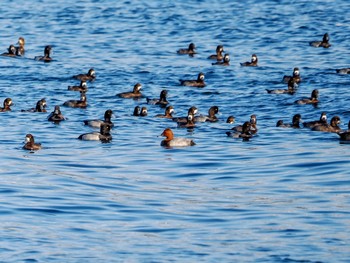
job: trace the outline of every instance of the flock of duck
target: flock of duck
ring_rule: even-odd
[[[177,122],[178,127],[190,128],[194,128],[197,122],[214,122],[218,121],[216,115],[219,111],[219,106],[211,106],[207,115],[196,116],[198,109],[194,106],[188,109],[188,114],[184,117],[173,117],[174,109],[167,100],[168,91],[164,89],[160,93],[159,98],[146,98],[147,104],[154,105],[158,105],[166,110],[163,114],[159,114],[154,117],[161,118],[166,118],[171,120]],[[319,120],[307,122],[302,122],[301,114],[295,114],[292,119],[292,123],[286,124],[281,120],[277,121],[276,126],[284,128],[299,128],[303,127],[308,128],[314,131],[333,132],[338,134],[341,142],[345,143],[350,142],[350,120],[348,130],[343,130],[339,127],[340,121],[340,116],[334,116],[328,124],[326,112],[322,112]],[[109,109],[105,111],[104,119],[88,120],[84,120],[83,123],[94,128],[99,128],[99,132],[94,132],[82,134],[77,138],[81,140],[96,140],[104,142],[108,142],[112,140],[110,131],[114,125],[111,120],[113,116],[113,110]],[[86,93],[88,89],[87,82],[91,82],[96,79],[96,75],[95,71],[92,67],[86,74],[73,75],[72,78],[80,81],[80,84],[75,86],[68,86],[68,91],[76,91],[80,92],[80,100],[69,100],[63,103],[63,106],[77,108],[86,108],[87,104]],[[256,115],[251,115],[250,120],[245,122],[241,125],[236,126],[226,133],[229,137],[240,138],[246,141],[256,135],[258,131]],[[287,89],[266,89],[268,94],[294,94],[301,80],[299,68],[295,67],[291,76],[284,76],[283,80],[287,85]],[[169,128],[167,128],[160,134],[166,138],[161,141],[161,145],[167,147],[193,146],[196,143],[191,139],[174,137],[174,132]],[[216,49],[216,54],[211,55],[207,58],[214,61],[212,66],[230,66],[230,58],[229,54],[225,53],[223,45],[218,45]],[[18,38],[18,46],[10,45],[7,52],[0,55],[11,57],[25,56],[25,41],[23,37]],[[180,79],[180,85],[199,88],[203,88],[206,86],[204,73],[200,72],[197,79],[184,80]],[[136,83],[132,91],[119,93],[116,96],[127,99],[131,98],[136,100],[144,96],[141,92],[142,86],[140,83]],[[59,105],[56,105],[51,113],[47,117],[48,121],[56,123],[66,120],[62,113]],[[35,142],[32,134],[25,135],[25,142],[24,149],[32,151],[41,149],[41,144]],[[317,105],[318,101],[319,92],[316,88],[312,92],[309,98],[298,99],[294,102],[298,104],[312,104]],[[328,33],[326,33],[321,41],[315,41],[309,42],[310,46],[328,48],[331,46]],[[35,60],[46,62],[51,62],[51,46],[47,45],[44,49],[44,55],[34,57]],[[193,56],[197,53],[195,45],[192,43],[186,48],[180,49],[176,52],[180,55],[186,55]],[[21,112],[46,112],[46,100],[42,99],[37,102],[36,107]],[[251,55],[251,61],[240,63],[244,67],[258,67],[258,58],[256,54]],[[147,116],[148,112],[146,107],[135,106],[133,116]],[[11,111],[11,107],[13,103],[11,98],[6,98],[0,111],[1,112]],[[350,74],[350,68],[342,68],[335,71],[340,74]],[[236,122],[234,116],[228,116],[226,123],[232,123]]]

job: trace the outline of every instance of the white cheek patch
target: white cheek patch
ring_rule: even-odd
[[[298,70],[294,71],[295,76],[296,75],[299,75],[300,74]]]
[[[170,113],[174,113],[174,109],[170,109],[169,112]]]

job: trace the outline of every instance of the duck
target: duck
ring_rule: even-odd
[[[54,111],[49,114],[47,118],[49,122],[50,121],[55,123],[59,123],[61,121],[67,120],[66,119],[61,112],[60,108],[61,107],[57,105],[54,107]]]
[[[163,114],[158,114],[154,117],[161,118],[167,118],[171,119],[173,118],[172,114],[174,113],[174,109],[173,106],[168,106],[165,108],[165,112],[163,116]]]
[[[194,117],[194,121],[197,122],[214,122],[218,121],[218,117],[217,119],[216,115],[219,111],[219,107],[217,106],[213,106],[208,109],[208,114],[207,116],[203,115],[198,116]]]
[[[23,149],[33,151],[40,150],[42,147],[40,143],[35,143],[34,138],[35,137],[31,134],[26,134],[25,139],[25,146],[24,144]]]
[[[106,123],[105,123],[100,126],[100,132],[96,132],[81,134],[78,138],[78,139],[86,141],[97,141],[108,142],[112,140],[112,137],[110,133],[111,127],[111,125]]]
[[[240,63],[241,66],[258,66],[258,58],[256,54],[253,54],[251,57],[251,61],[249,62]]]
[[[223,60],[223,56],[222,53],[224,52],[224,48],[223,45],[218,45],[216,48],[216,54],[211,55],[207,58],[210,59],[219,61]]]
[[[195,127],[196,126],[194,122],[194,115],[192,114],[188,114],[187,119],[188,120],[184,123],[182,122],[178,122],[177,125],[179,128],[186,128],[190,129]]]
[[[302,122],[301,115],[299,114],[295,114],[292,119],[292,123],[290,124],[284,124],[283,120],[278,120],[276,124],[276,127],[287,128],[300,128],[300,123]]]
[[[297,84],[299,84],[301,82],[300,71],[298,67],[296,67],[293,70],[293,72],[292,76],[285,75],[283,78],[283,82],[288,83],[291,78],[293,78],[294,82]]]
[[[123,98],[132,98],[136,99],[142,97],[142,93],[140,91],[142,87],[143,86],[139,83],[136,83],[134,86],[133,91],[129,92],[125,92],[117,94],[116,96]]]
[[[133,116],[139,116],[144,117],[148,115],[148,111],[146,107],[139,108],[141,107],[137,106],[134,109]]]
[[[339,116],[335,116],[331,118],[330,124],[324,124],[318,125],[312,128],[311,130],[314,131],[331,132],[336,133],[341,132],[341,128],[337,125],[339,125],[341,121]]]
[[[147,99],[147,104],[154,105],[159,105],[163,107],[165,107],[169,102],[167,100],[167,94],[168,94],[167,90],[162,90],[160,94],[160,95],[159,99],[155,99],[147,98],[146,101]]]
[[[42,98],[44,99],[42,99],[38,101],[37,100],[36,106],[37,107],[26,110],[21,110],[21,112],[47,112],[46,109],[47,104],[46,103],[46,99]]]
[[[19,56],[24,56],[25,52],[24,45],[25,45],[25,41],[23,37],[19,37],[18,42],[17,44],[20,46],[16,47],[16,55]]]
[[[2,53],[1,56],[16,57],[16,47],[14,45],[10,45],[8,49],[8,52]]]
[[[348,129],[343,131],[337,132],[337,133],[340,137],[340,141],[341,143],[345,143],[349,144],[350,142],[350,120],[348,123]]]
[[[187,121],[187,117],[190,114],[192,114],[194,117],[196,113],[197,115],[198,110],[197,107],[193,106],[189,108],[187,114],[188,115],[185,117],[176,117],[171,119],[174,121],[180,123],[186,123]]]
[[[69,100],[65,102],[64,102],[63,106],[71,107],[76,108],[86,108],[87,106],[87,99],[86,94],[85,92],[81,92],[80,99],[81,100]]]
[[[188,47],[189,48],[184,48],[177,50],[177,54],[187,54],[191,56],[194,56],[192,55],[196,54],[196,50],[195,52],[196,47],[194,43],[190,43]]]
[[[84,125],[86,125],[95,128],[99,128],[104,124],[108,124],[112,127],[114,126],[113,121],[112,123],[111,119],[113,115],[113,111],[110,109],[109,109],[105,111],[104,115],[104,119],[102,121],[101,119],[85,120],[83,121]]]
[[[74,75],[73,78],[76,79],[80,80],[81,81],[89,81],[91,82],[95,80],[96,78],[96,73],[94,69],[92,68],[90,68],[87,74],[82,74]]]
[[[257,128],[257,116],[254,114],[253,113],[250,117],[249,124],[250,122],[250,133],[253,134],[257,133],[258,129]],[[237,132],[242,132],[243,130],[243,125],[239,125],[234,127],[231,129]]]
[[[251,128],[251,123],[247,121],[242,125],[242,131],[236,131],[232,132],[230,131],[226,132],[227,136],[229,137],[238,138],[242,138],[244,142],[245,141],[249,141],[250,137],[251,139],[253,135],[252,135],[250,130]]]
[[[183,138],[177,137],[179,138],[174,137],[173,131],[169,128],[166,128],[162,133],[160,136],[162,136],[167,137],[163,140],[162,140],[160,145],[164,147],[180,147],[193,146],[197,144],[191,139],[187,138]]]
[[[295,101],[294,103],[301,105],[308,104],[316,104],[320,101],[318,99],[319,95],[319,91],[316,89],[314,89],[311,94],[311,97],[310,98],[306,98],[300,99]]]
[[[206,86],[206,83],[204,82],[205,76],[203,72],[200,72],[198,75],[197,80],[179,80],[181,85],[183,86],[198,87],[202,88]]]
[[[231,115],[229,116],[228,117],[226,121],[226,123],[231,124],[233,124],[235,121],[235,117]]]
[[[322,41],[313,41],[309,42],[309,45],[315,47],[320,47],[327,48],[331,47],[331,44],[329,42],[329,37],[328,33],[325,33],[323,36],[323,37]]]
[[[79,86],[68,86],[68,90],[71,91],[87,92],[88,90],[87,84],[86,81],[81,81]]]
[[[0,107],[0,112],[12,111],[11,110],[10,106],[14,105],[13,104],[13,102],[11,98],[6,98],[3,103],[3,107]]]
[[[50,56],[52,48],[50,45],[46,45],[48,46],[45,46],[44,51],[44,56],[36,56],[34,59],[39,61],[50,62],[52,61],[52,58]]]
[[[213,65],[228,66],[230,65],[230,58],[229,54],[226,53],[221,61],[218,61],[214,63],[211,64]]]
[[[312,121],[308,122],[303,122],[303,126],[307,128],[310,128],[311,129],[318,125],[327,125],[327,116],[326,112],[322,112],[319,120]]]
[[[336,72],[340,74],[350,74],[350,68],[343,68],[339,69],[336,69]]]
[[[273,89],[275,90],[266,89],[267,93],[272,94],[288,94],[293,95],[296,91],[297,85],[293,79],[292,77],[288,82],[288,86],[287,89]]]

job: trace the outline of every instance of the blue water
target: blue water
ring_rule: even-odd
[[[22,35],[26,41],[26,54],[24,58],[0,57],[0,102],[10,96],[14,102],[12,112],[0,113],[0,177],[1,217],[0,262],[350,262],[350,212],[349,145],[339,144],[338,135],[307,130],[281,129],[274,127],[279,118],[289,123],[294,113],[300,113],[304,121],[317,120],[323,110],[330,116],[339,115],[345,130],[350,117],[349,75],[336,74],[335,69],[350,66],[349,50],[350,4],[347,0],[291,1],[250,0],[246,1],[116,1],[108,0],[92,1],[4,0],[1,7],[0,26],[1,54]],[[158,97],[161,90],[166,88],[177,116],[184,116],[190,106],[195,105],[203,115],[213,104],[220,107],[219,123],[200,123],[193,131],[177,128],[175,122],[152,117],[165,110],[153,105],[146,105],[146,99],[131,100],[115,97],[117,93],[131,90],[136,81],[142,83],[145,97]],[[70,76],[88,71],[92,67],[96,70],[97,80],[88,84],[88,107],[84,109],[61,108],[68,120],[58,125],[46,121],[47,113],[26,113],[21,111],[35,106],[37,100],[46,97],[49,112],[66,100],[79,98],[79,94],[67,90],[68,85],[79,84]],[[108,107],[115,112],[112,143],[88,142],[77,140],[78,135],[93,130],[83,125],[82,119],[101,118]],[[225,132],[233,126],[224,122],[229,115],[235,115],[237,125],[249,120],[250,114],[257,114],[259,134],[248,142],[226,137]],[[264,89],[286,88],[281,77],[291,74],[294,67],[299,67],[303,81],[295,95],[268,95]],[[158,137],[166,127],[173,128],[175,136],[192,138],[198,144],[194,147],[167,149],[160,147],[162,137]],[[231,57],[231,66],[215,68],[207,58],[220,43]],[[206,74],[207,87],[200,89],[179,86],[178,79],[194,79],[201,70]],[[25,133],[32,133],[44,147],[33,154],[22,149]],[[309,95],[314,88],[320,89],[319,107],[292,104],[295,100]],[[32,59],[42,54],[44,46],[50,44],[53,48],[53,63],[42,63]],[[328,31],[332,48],[327,49],[310,47],[307,42],[320,39]],[[187,47],[193,41],[199,53],[193,57],[176,55],[176,49]],[[259,56],[259,68],[242,68],[239,63],[249,60],[253,52]],[[148,106],[149,116],[142,118],[131,116],[135,105]]]

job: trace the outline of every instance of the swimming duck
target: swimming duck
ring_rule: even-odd
[[[266,89],[267,93],[272,94],[288,94],[293,95],[296,91],[297,85],[294,81],[292,77],[288,82],[288,86],[287,89],[278,89],[272,90]]]
[[[0,112],[12,111],[11,110],[10,106],[14,105],[13,104],[13,102],[11,98],[6,98],[3,103],[3,107],[1,109],[0,107]]]
[[[140,91],[142,87],[143,86],[139,83],[136,83],[134,86],[133,91],[131,92],[125,92],[117,94],[116,96],[123,98],[132,98],[136,99],[142,97],[142,93]]]
[[[25,146],[24,144],[23,149],[29,150],[32,151],[36,150],[40,150],[42,147],[40,143],[35,143],[34,138],[35,137],[31,134],[27,134],[25,137]]]
[[[18,42],[17,44],[20,46],[16,47],[16,55],[19,56],[24,56],[25,52],[24,45],[25,45],[25,41],[23,37],[19,37]]]
[[[340,118],[339,116],[335,116],[331,119],[330,124],[325,124],[317,125],[310,130],[315,131],[332,132],[337,133],[341,131],[341,129],[338,125],[340,124]]]
[[[181,79],[179,80],[181,85],[185,86],[198,87],[205,87],[206,85],[204,81],[205,75],[204,77],[204,73],[200,72],[198,75],[197,80],[181,80]]]
[[[104,120],[99,119],[89,120],[85,120],[83,121],[85,126],[86,125],[95,128],[100,128],[100,126],[104,124],[109,124],[112,128],[114,125],[111,120],[111,119],[113,115],[113,111],[110,109],[109,109],[105,111],[104,116]]]
[[[68,86],[68,90],[71,91],[87,92],[88,90],[87,84],[86,81],[81,81],[79,86]]]
[[[250,125],[249,130],[251,134],[253,134],[257,133],[258,129],[257,128],[257,118],[255,114],[252,114],[249,121]],[[234,127],[231,129],[237,132],[243,132],[243,125],[239,125]]]
[[[36,106],[37,107],[26,110],[21,110],[21,112],[47,112],[46,109],[47,103],[46,105],[46,101],[44,98],[42,99],[38,101],[37,100]]]
[[[52,48],[50,45],[46,45],[48,46],[45,46],[44,52],[44,56],[37,56],[33,59],[40,61],[48,62],[52,61],[52,58],[50,56]]]
[[[187,116],[185,117],[176,117],[172,119],[174,121],[180,123],[186,123],[187,121],[187,117],[190,113],[191,114],[194,116],[198,111],[197,107],[193,106],[189,108],[187,114]]]
[[[348,123],[348,129],[343,131],[341,131],[337,133],[340,137],[340,141],[341,143],[345,143],[349,144],[350,142],[350,120]]]
[[[211,59],[219,61],[223,60],[223,56],[222,54],[224,51],[223,45],[218,45],[216,48],[216,54],[212,55],[209,56],[208,59]]]
[[[90,81],[90,82],[95,80],[96,78],[96,73],[94,69],[92,68],[90,68],[87,74],[82,74],[74,75],[73,78],[76,79],[80,80],[81,81]]]
[[[85,92],[81,92],[80,99],[81,100],[69,100],[63,103],[65,104],[62,105],[75,108],[86,108],[87,106],[87,99],[86,94]]]
[[[78,138],[78,139],[86,141],[97,141],[99,140],[103,142],[108,142],[112,140],[112,137],[110,133],[111,127],[111,125],[105,123],[100,126],[100,132],[96,132],[81,134]]]
[[[176,52],[179,54],[187,54],[191,56],[194,56],[192,55],[196,54],[195,48],[196,50],[196,48],[194,43],[190,43],[188,48],[180,49]]]
[[[226,121],[226,123],[231,124],[233,124],[235,121],[235,117],[231,115],[231,116],[228,117]]]
[[[180,122],[177,123],[178,127],[181,128],[186,128],[190,129],[195,127],[196,126],[194,122],[194,116],[192,114],[188,114],[186,123]]]
[[[143,117],[148,115],[148,112],[146,107],[139,108],[141,107],[137,106],[134,109],[133,116],[139,116]]]
[[[303,125],[304,127],[312,129],[313,128],[318,125],[327,125],[327,116],[325,112],[322,112],[319,120],[307,122],[304,122]]]
[[[336,69],[336,72],[340,74],[350,74],[350,68],[343,68],[339,69]]]
[[[159,99],[153,99],[147,98],[147,104],[155,105],[159,105],[163,107],[165,107],[169,102],[167,100],[167,94],[168,94],[167,90],[162,90],[160,94],[160,95]]]
[[[173,118],[172,114],[174,113],[174,110],[173,106],[167,106],[165,110],[164,116],[163,114],[158,114],[154,117],[161,118]]]
[[[294,103],[301,105],[308,104],[316,104],[320,101],[318,99],[319,95],[319,91],[316,89],[314,89],[311,94],[311,97],[310,98],[306,98],[300,99],[295,101]]]
[[[243,66],[258,66],[258,59],[256,54],[253,54],[251,57],[251,61],[249,62],[240,63],[242,67]]]
[[[283,78],[283,82],[288,83],[291,78],[293,78],[294,82],[297,84],[301,82],[300,72],[298,67],[296,67],[293,69],[293,73],[292,76],[287,76],[286,74]]]
[[[10,45],[8,49],[8,52],[2,53],[1,56],[15,57],[16,55],[16,49],[14,45]]]
[[[310,46],[317,47],[329,48],[332,45],[329,42],[329,37],[328,33],[325,33],[323,37],[322,41],[315,41],[309,42]]]
[[[292,123],[290,124],[285,124],[284,125],[283,120],[278,120],[276,126],[276,127],[289,128],[289,127],[292,128],[300,128],[300,124],[302,120],[300,114],[295,114],[292,119]]]
[[[227,136],[235,138],[242,138],[244,142],[245,141],[249,141],[249,139],[253,137],[252,136],[250,129],[251,127],[251,123],[247,121],[242,125],[242,130],[241,132],[237,131],[233,132],[226,132]]]
[[[61,112],[60,108],[61,107],[57,105],[54,107],[54,111],[50,113],[48,117],[48,121],[53,121],[51,122],[59,123],[61,121],[67,120],[66,119]]]
[[[208,109],[208,114],[207,116],[203,115],[198,116],[194,117],[194,121],[197,122],[214,122],[218,121],[218,117],[217,119],[216,115],[219,111],[219,107],[217,106],[213,106]]]
[[[222,60],[220,61],[218,61],[214,63],[211,64],[213,65],[228,66],[230,65],[230,58],[229,54],[225,54]]]
[[[171,129],[170,128],[166,128],[160,136],[163,136],[167,138],[161,141],[161,146],[168,147],[177,147],[194,146],[195,144],[195,143],[192,139],[184,138],[175,138],[173,133]]]

